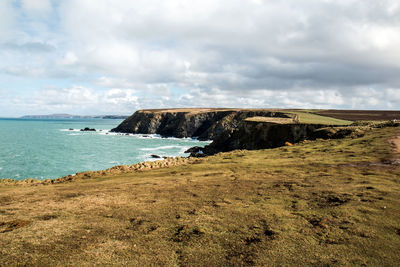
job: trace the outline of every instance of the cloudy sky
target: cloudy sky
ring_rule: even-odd
[[[68,113],[77,114],[129,114],[140,108],[185,107],[341,108],[352,109],[400,109],[400,1],[393,0],[196,0],[0,0],[0,116],[18,116],[28,114]]]

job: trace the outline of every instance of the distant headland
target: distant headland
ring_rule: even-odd
[[[62,114],[50,114],[46,115],[25,115],[19,118],[28,119],[87,119],[93,118],[100,119],[125,119],[129,116],[121,115],[80,115]]]

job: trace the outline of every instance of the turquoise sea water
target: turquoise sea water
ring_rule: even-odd
[[[131,164],[152,159],[151,154],[162,156],[188,156],[183,152],[188,148],[194,146],[203,146],[209,143],[197,141],[193,139],[163,138],[156,135],[126,135],[109,133],[109,130],[117,126],[122,120],[94,119],[47,119],[43,120],[35,119],[0,119],[0,178],[9,178],[18,179],[35,178],[40,179],[55,178],[84,171],[105,169],[116,165]],[[78,130],[87,127],[99,129],[95,132],[82,132]]]

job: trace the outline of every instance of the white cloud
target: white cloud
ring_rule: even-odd
[[[75,54],[74,52],[68,51],[68,53],[67,51],[61,60],[60,59],[60,64],[65,65],[72,65],[76,63],[77,63],[78,59],[78,58]]]
[[[0,1],[0,44],[4,42],[4,43],[8,41],[13,37],[13,32],[15,25],[15,15],[14,11],[12,7],[12,1],[10,0],[4,0]]]
[[[50,85],[70,83],[70,86],[59,86],[50,93],[39,88],[35,89],[37,101],[43,93],[46,105],[56,108],[78,106],[73,101],[75,95],[85,98],[81,93],[92,88],[90,97],[98,100],[84,104],[100,112],[108,107],[110,111],[117,110],[117,103],[125,110],[142,107],[203,106],[292,107],[355,108],[400,108],[400,104],[389,99],[388,94],[394,94],[400,86],[400,6],[396,0],[338,0],[279,1],[267,0],[211,0],[199,1],[177,0],[66,0],[54,2],[47,0],[21,0],[21,9],[14,6],[11,0],[0,1],[0,37],[4,43],[0,52],[0,74],[27,79],[42,79],[44,84]],[[53,105],[49,98],[55,98],[58,105]],[[81,88],[81,92],[75,92],[72,88]]]
[[[22,0],[21,3],[22,9],[23,7],[24,12],[30,16],[47,16],[52,10],[52,5],[50,1],[51,0]]]

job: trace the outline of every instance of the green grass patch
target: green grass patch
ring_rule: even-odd
[[[318,115],[305,111],[288,111],[290,112],[286,112],[286,113],[298,115],[300,123],[313,124],[337,125],[343,126],[352,124],[353,122],[351,121],[343,120],[325,116]]]

